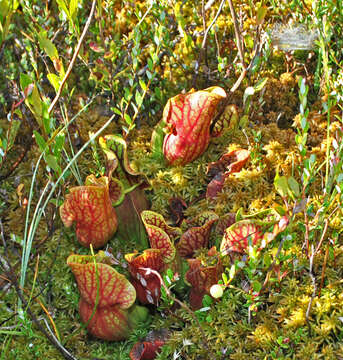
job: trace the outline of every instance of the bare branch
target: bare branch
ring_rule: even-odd
[[[71,72],[82,45],[84,39],[90,25],[96,6],[96,0],[93,0],[91,10],[88,18],[80,38],[78,43],[76,47],[72,58],[65,75],[60,85],[57,93],[50,106],[48,110],[49,115],[50,114],[55,106],[63,90],[65,84]]]

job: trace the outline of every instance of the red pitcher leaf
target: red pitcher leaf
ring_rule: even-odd
[[[142,219],[145,226],[150,225],[152,225],[161,229],[173,240],[174,240],[181,236],[181,229],[176,227],[172,227],[168,225],[162,215],[159,214],[152,211],[142,211],[141,214]]]
[[[163,153],[168,162],[173,165],[184,165],[192,161],[201,155],[207,148],[210,138],[210,126],[216,111],[218,103],[227,96],[225,92],[222,88],[214,86],[204,90],[196,91],[192,90],[185,94],[180,94],[168,100],[163,113],[162,123],[166,123],[166,128],[168,132],[164,139],[163,146]]]
[[[239,172],[248,160],[250,156],[250,151],[243,149],[237,149],[223,155],[218,161],[210,163],[207,168],[207,174],[213,177],[207,188],[206,197],[209,198],[215,198],[219,192],[221,192],[225,182],[225,178],[232,173]]]
[[[253,246],[260,243],[263,237],[261,226],[252,220],[242,220],[235,223],[225,230],[223,238],[221,243],[220,250],[223,255],[233,252],[243,253],[247,251],[249,244],[249,237]]]
[[[128,310],[124,309],[117,305],[112,306],[100,307],[98,306],[92,318],[87,327],[89,333],[98,338],[111,341],[120,341],[128,338],[130,331],[128,316]],[[79,311],[81,318],[84,323],[87,323],[92,314],[95,306],[90,304],[82,298],[81,299],[79,305]]]
[[[188,259],[189,269],[185,276],[186,281],[192,286],[190,293],[190,304],[193,309],[198,309],[202,307],[202,299],[205,294],[209,292],[212,285],[217,284],[220,277],[222,271],[222,267],[219,261],[216,265],[208,266],[203,266],[200,259]]]
[[[120,165],[122,171],[124,171],[130,175],[135,176],[140,175],[136,171],[132,169],[128,157],[127,148],[127,144],[125,140],[121,136],[115,135],[108,135],[99,138],[99,143],[107,158],[108,162],[108,166],[109,176],[117,169],[118,165]]]
[[[112,206],[117,206],[123,202],[125,196],[124,187],[121,181],[117,179],[112,177],[109,183],[109,191],[110,197],[112,204]]]
[[[117,219],[116,214],[112,206],[109,195],[109,191],[106,177],[98,179],[89,176],[86,181],[90,185],[74,187],[70,189],[70,193],[66,195],[65,200],[60,209],[60,216],[65,226],[70,227],[74,221],[76,224],[76,234],[78,239],[81,244],[87,247],[92,244],[94,248],[99,248],[105,245],[117,230]]]
[[[214,126],[211,134],[213,137],[217,137],[221,135],[226,129],[233,129],[238,122],[239,118],[237,108],[234,104],[227,105],[223,113],[215,124],[215,126]]]
[[[149,208],[149,204],[145,196],[144,190],[146,186],[145,178],[132,169],[128,158],[127,145],[126,141],[121,137],[117,135],[107,135],[99,138],[99,143],[107,158],[107,163],[106,172],[110,178],[109,188],[111,199],[114,206],[116,206],[116,212],[118,220],[118,226],[117,237],[124,241],[133,243],[141,249],[147,248],[148,244],[147,236],[140,216],[140,212]]]
[[[156,356],[161,347],[163,346],[170,336],[170,332],[164,328],[160,330],[154,330],[149,333],[146,337],[143,342],[139,342],[135,344],[130,353],[130,360],[153,360]]]
[[[178,252],[181,257],[192,256],[195,250],[202,248],[207,247],[210,231],[213,224],[218,218],[218,217],[214,212],[208,211],[201,214],[197,217],[197,221],[200,225],[203,224],[202,226],[193,227],[187,230],[181,237],[180,241],[177,246]]]
[[[145,224],[149,239],[151,248],[161,250],[163,257],[164,262],[167,263],[171,262],[174,259],[176,251],[174,244],[171,242],[170,238],[165,231],[153,225],[151,225]]]
[[[228,213],[219,218],[217,225],[215,230],[216,234],[221,236],[224,235],[225,230],[236,222],[236,215],[233,213]]]
[[[145,184],[141,184],[132,190],[133,191],[126,192],[123,201],[115,208],[118,220],[118,228],[116,236],[125,241],[129,241],[141,250],[148,247],[148,241],[146,231],[140,215],[142,211],[149,208],[149,203],[144,192]]]
[[[123,309],[129,308],[134,302],[136,297],[136,293],[134,288],[124,275],[120,274],[113,268],[107,264],[101,263],[94,264],[94,259],[92,256],[82,255],[70,255],[67,260],[67,264],[71,267],[73,273],[76,279],[82,299],[91,305],[95,305],[97,293],[99,289],[99,298],[98,307],[118,306]]]
[[[237,149],[229,152],[225,154],[216,162],[212,162],[208,165],[207,172],[210,176],[214,176],[219,173],[223,173],[226,175],[240,171],[248,160],[250,156],[250,151],[243,149]]]
[[[138,255],[138,251],[130,254],[126,254],[125,257],[126,260],[129,264],[129,270],[131,274],[135,277],[138,272],[144,275],[146,277],[153,275],[145,275],[146,272],[145,270],[140,270],[140,268],[150,268],[160,272],[165,266],[162,255],[161,250],[157,249],[145,249],[142,255]]]
[[[158,249],[148,249],[143,252],[143,254],[138,256],[137,252],[130,254],[126,254],[125,257],[129,264],[129,269],[130,273],[133,278],[132,283],[136,290],[138,300],[144,304],[153,304],[157,305],[160,298],[160,291],[161,283],[159,277],[152,273],[144,269],[151,269],[160,272],[164,269],[165,265],[161,251]]]

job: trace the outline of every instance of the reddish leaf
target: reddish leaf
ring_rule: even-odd
[[[180,241],[177,246],[178,252],[181,257],[192,256],[195,250],[209,246],[208,245],[208,240],[211,228],[213,224],[219,217],[213,212],[209,211],[201,214],[197,217],[197,221],[200,226],[190,228],[182,235]]]
[[[214,177],[208,185],[207,188],[206,194],[206,198],[215,198],[219,192],[221,192],[224,185],[226,176],[221,172],[214,176]]]
[[[190,293],[190,304],[193,309],[198,309],[202,307],[202,299],[205,294],[208,293],[212,285],[217,284],[220,277],[222,271],[222,267],[219,261],[215,265],[211,266],[203,266],[200,259],[188,259],[189,269],[185,275],[186,281],[192,285]]]
[[[167,225],[163,217],[159,214],[155,213],[151,211],[142,211],[141,216],[149,237],[151,247],[155,249],[160,249],[165,263],[171,262],[174,259],[176,250],[174,245],[171,239],[175,238],[182,233],[179,228],[174,228]]]
[[[128,318],[128,311],[124,309],[117,305],[113,306],[105,307],[98,307],[95,313],[87,327],[88,332],[94,336],[101,339],[105,340],[114,341],[120,341],[128,338],[130,331],[129,323]],[[81,298],[79,305],[79,310],[81,319],[85,324],[89,319],[94,309],[94,305],[91,305]]]
[[[99,284],[99,292],[100,296],[98,306],[101,307],[117,305],[124,309],[129,308],[135,300],[136,295],[133,287],[124,275],[118,273],[115,269],[108,265],[98,261],[102,261],[105,256],[103,252],[99,252],[97,263],[98,278]],[[67,260],[67,263],[70,267],[76,279],[81,296],[84,300],[90,304],[95,304],[97,292],[97,275],[93,257],[86,255],[70,255]]]
[[[76,224],[76,234],[78,239],[81,244],[87,247],[92,244],[94,248],[99,248],[105,245],[114,234],[117,228],[117,217],[110,201],[107,176],[97,179],[92,175],[85,180],[87,185],[71,188],[70,193],[66,195],[65,200],[60,209],[60,215],[63,222],[66,227],[70,227],[74,221]]]
[[[154,360],[159,350],[165,343],[168,339],[170,335],[169,331],[165,329],[156,331],[151,331],[146,337],[143,342],[139,342],[135,344],[130,353],[130,360]]]
[[[162,229],[173,241],[181,235],[181,229],[176,227],[172,227],[168,225],[162,215],[159,214],[152,211],[143,211],[141,214],[142,219],[145,225],[152,225]]]
[[[214,138],[219,136],[227,129],[233,128],[233,127],[238,123],[239,117],[236,105],[231,104],[227,106],[226,107],[223,113],[215,124],[215,125],[211,134]]]
[[[111,201],[113,206],[116,206],[120,204],[124,199],[125,195],[124,191],[124,187],[121,181],[117,179],[113,178],[112,177],[109,183],[109,192]]]
[[[239,172],[248,160],[250,156],[250,151],[243,149],[237,149],[225,154],[217,161],[209,164],[207,169],[207,173],[212,176],[222,172],[226,175],[237,172]]]
[[[94,52],[101,53],[99,52],[104,52],[103,48],[101,48],[98,44],[94,42],[90,42],[89,44],[90,50],[91,48]]]
[[[140,214],[143,210],[149,209],[149,203],[145,196],[144,187],[144,183],[131,191],[125,194],[124,199],[120,205],[115,208],[118,220],[118,230],[116,236],[128,242],[128,240],[140,249],[144,249],[148,247],[148,241],[147,236],[144,225],[141,219]]]
[[[248,239],[251,238],[252,245],[254,246],[262,240],[263,236],[261,229],[261,226],[252,220],[242,220],[235,223],[225,230],[223,238],[221,243],[220,250],[224,256],[230,252],[235,252],[242,253],[246,252],[248,247],[249,243]]]
[[[67,263],[70,267],[76,279],[81,297],[79,307],[80,314],[83,321],[87,322],[94,310],[98,293],[98,301],[96,310],[94,315],[87,327],[88,331],[95,336],[107,340],[120,340],[126,338],[129,332],[128,315],[127,309],[134,303],[136,297],[136,293],[134,288],[126,278],[110,266],[104,262],[108,261],[104,252],[100,252],[95,256],[96,265],[92,256],[70,255],[67,260]]]
[[[210,126],[216,111],[217,106],[222,99],[226,97],[225,91],[219,87],[212,87],[204,90],[196,91],[192,90],[185,94],[180,94],[168,100],[164,109],[162,122],[165,123],[169,133],[165,136],[163,146],[163,153],[169,163],[175,165],[184,165],[192,161],[201,155],[206,149],[209,143],[210,137]]]
[[[169,206],[171,213],[173,221],[178,225],[181,224],[181,223],[184,218],[184,210],[187,209],[187,205],[183,199],[179,197],[176,197],[169,199]]]
[[[217,235],[224,235],[225,230],[229,227],[236,222],[236,215],[233,213],[229,213],[219,218],[215,231]]]
[[[137,256],[137,252],[135,253],[125,255],[125,259],[128,261],[130,274],[133,278],[131,281],[136,290],[139,301],[144,304],[153,304],[157,305],[160,298],[160,291],[161,283],[159,278],[154,273],[149,273],[144,269],[152,269],[156,271],[161,272],[165,266],[161,251],[158,249],[146,249],[142,255]]]
[[[206,198],[212,198],[216,197],[218,193],[222,190],[226,177],[232,173],[239,172],[248,160],[250,156],[250,151],[243,149],[237,149],[225,154],[218,161],[210,163],[207,169],[207,173],[213,178],[209,184],[207,188]]]

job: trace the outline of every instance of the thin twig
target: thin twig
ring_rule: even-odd
[[[329,218],[328,218],[324,220],[324,227],[321,237],[317,246],[315,250],[314,255],[317,254],[320,249],[323,242],[328,228],[329,222]]]
[[[238,53],[244,70],[246,68],[244,60],[244,49],[243,45],[240,31],[236,13],[233,5],[232,0],[228,0],[231,14],[233,20],[235,36],[236,37]]]
[[[206,52],[206,46],[208,34],[211,29],[217,20],[222,10],[226,0],[222,0],[219,7],[217,12],[214,18],[210,24],[206,29],[204,33],[204,37],[202,43],[199,54],[199,57],[195,67],[195,71],[193,77],[193,87],[195,87],[195,84],[198,73],[198,70],[202,61],[202,59],[207,57]],[[205,24],[204,13],[204,8],[203,11],[203,25]]]
[[[313,262],[315,253],[313,244],[311,247],[310,265],[309,272],[309,276],[310,276],[313,288],[312,295],[308,304],[307,310],[306,313],[306,321],[309,331],[309,336],[311,336],[312,331],[310,321],[309,323],[309,318],[312,305],[314,298],[315,298],[317,289],[315,276],[313,272]]]
[[[50,114],[55,106],[59,98],[60,97],[65,84],[71,72],[77,57],[82,45],[84,39],[90,25],[96,6],[96,0],[93,0],[91,10],[88,18],[80,38],[78,43],[76,47],[72,58],[65,75],[60,85],[57,93],[50,106],[48,110],[49,115]]]
[[[209,32],[217,20],[222,10],[226,0],[222,0],[219,7],[217,12],[214,18],[210,24],[207,28],[204,34],[204,36],[202,44],[202,49],[204,49],[207,41],[207,37]]]
[[[324,261],[322,269],[321,280],[319,289],[318,293],[318,297],[322,296],[321,295],[321,291],[323,287],[324,283],[325,274],[327,262],[329,253],[329,249],[330,245],[328,243],[326,250],[324,258]]]

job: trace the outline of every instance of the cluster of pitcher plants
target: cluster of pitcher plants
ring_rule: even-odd
[[[142,305],[156,306],[160,303],[163,274],[171,268],[175,274],[184,274],[183,279],[190,288],[189,303],[193,310],[201,308],[204,294],[215,296],[225,265],[236,256],[247,254],[250,246],[258,250],[263,248],[288,226],[288,217],[271,211],[262,219],[249,217],[238,219],[231,213],[220,217],[211,210],[198,214],[195,218],[189,219],[180,214],[177,224],[171,224],[161,215],[150,210],[143,190],[149,186],[143,174],[139,174],[131,168],[125,139],[116,135],[106,135],[98,140],[107,160],[105,176],[97,178],[93,175],[87,176],[84,186],[70,188],[60,209],[60,216],[65,226],[69,227],[75,222],[76,237],[81,245],[91,249],[92,254],[88,256],[71,254],[66,261],[75,276],[80,293],[79,313],[90,334],[101,339],[118,341],[127,338],[132,328],[147,316],[149,310],[135,303],[136,299]],[[162,153],[169,166],[182,166],[201,156],[209,145],[211,136],[219,136],[225,129],[225,124],[213,123],[218,111],[218,105],[227,98],[225,91],[219,87],[212,87],[205,90],[188,92],[171,98],[164,109],[163,117],[153,133],[152,148]],[[211,180],[204,191],[209,201],[213,201],[222,190],[227,176],[242,169],[249,160],[250,152],[246,149],[237,149],[223,155],[218,161],[208,164],[208,174]],[[102,249],[115,236],[133,245],[132,253],[126,254],[125,259],[128,265],[129,279],[114,269],[112,257],[107,252],[99,251],[95,256],[93,249]],[[166,329],[159,333],[153,333],[133,348],[130,355],[132,359],[153,359],[169,333]],[[211,230],[222,239],[219,248],[210,245]],[[197,257],[199,249],[206,249],[206,255],[212,260],[207,262]]]

